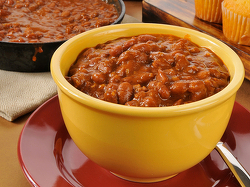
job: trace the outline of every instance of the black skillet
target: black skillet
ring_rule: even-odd
[[[60,45],[66,41],[60,41],[44,43],[26,43],[4,42],[0,42],[0,69],[5,70],[11,71],[26,72],[45,72],[50,70],[50,61],[53,54]],[[124,17],[125,13],[125,5],[123,0],[104,0],[110,4],[114,4],[118,11],[119,15],[118,19],[112,24],[116,24],[121,23]],[[38,49],[42,49],[42,53],[40,50]]]

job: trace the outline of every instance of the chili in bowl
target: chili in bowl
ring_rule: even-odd
[[[160,24],[138,23],[136,24],[122,24],[102,27],[83,33],[68,40],[56,50],[51,61],[51,74],[58,87],[58,96],[63,119],[67,129],[72,139],[82,152],[91,160],[107,170],[124,179],[139,182],[155,182],[170,178],[194,166],[204,159],[215,147],[227,127],[235,100],[236,93],[244,79],[244,68],[240,59],[232,49],[218,40],[206,34],[190,29],[174,26]],[[122,95],[127,89],[131,94]],[[218,80],[210,84],[206,80]],[[176,92],[182,89],[186,92]],[[210,90],[209,85],[215,88]],[[199,66],[198,60],[203,65]],[[162,92],[168,89],[168,93]],[[111,63],[113,59],[116,63]],[[211,90],[215,91],[212,95]]]
[[[66,78],[76,88],[89,95],[105,101],[132,106],[160,107],[184,104],[200,100],[213,95],[225,88],[228,84],[230,79],[229,73],[226,67],[220,58],[209,49],[196,45],[187,38],[181,38],[173,35],[159,34],[142,34],[138,36],[120,38],[89,48],[83,50],[72,65]]]
[[[56,49],[64,42],[70,38],[82,32],[107,25],[120,23],[125,15],[125,6],[122,0],[110,0],[106,1],[100,0],[73,0],[65,0],[61,1],[55,0],[51,1],[47,0],[22,0],[18,1],[14,0],[4,1],[0,1],[0,56],[1,60],[0,65],[0,69],[14,71],[23,71],[27,72],[44,71],[49,71],[50,61],[51,58]]]

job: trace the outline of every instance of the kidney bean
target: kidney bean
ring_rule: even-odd
[[[176,65],[175,63],[175,68],[179,71],[183,70],[190,65],[190,62],[187,60],[185,55],[177,53],[175,56],[175,61]]]
[[[197,101],[202,99],[206,97],[207,95],[207,90],[203,81],[199,80],[192,80],[189,84],[188,92],[189,90],[192,94],[192,101]]]
[[[147,92],[142,90],[134,94],[134,99],[138,101],[139,105],[147,95]]]
[[[175,61],[171,54],[162,52],[152,52],[150,55],[150,59],[153,61],[152,66],[155,68],[168,69],[172,67],[172,65],[174,62]]]
[[[210,70],[209,68],[210,74],[212,77],[220,78],[221,74],[217,69],[211,68]]]
[[[157,107],[158,105],[156,101],[153,97],[148,96],[144,98],[140,105],[140,106],[145,107]]]
[[[226,79],[212,78],[214,82],[217,82],[215,83],[219,86],[216,87],[224,87],[228,84],[228,80]]]
[[[201,50],[197,47],[190,47],[189,50],[189,52],[194,53],[199,53],[200,51]]]
[[[106,60],[104,61],[99,61],[98,68],[98,70],[104,73],[105,74],[111,73],[112,72],[112,68],[114,64],[112,60]]]
[[[35,4],[31,4],[29,7],[29,10],[32,12],[36,10],[39,6],[38,4],[34,3]]]
[[[109,50],[110,55],[116,57],[118,57],[123,51],[123,47],[121,45],[117,45],[113,47]]]
[[[138,63],[147,63],[148,61],[148,55],[144,54],[146,53],[141,53],[140,51],[134,50],[129,50],[124,52],[119,56],[119,57],[117,61],[117,64],[121,64],[128,61],[132,59],[132,60],[137,62]]]
[[[6,3],[8,5],[13,5],[15,2],[12,0],[7,0]]]
[[[98,84],[102,84],[106,82],[106,77],[104,73],[100,72],[95,72],[97,73],[94,73],[91,77],[94,82]]]
[[[187,44],[188,41],[184,39],[180,39],[176,41],[176,42],[171,45],[171,50],[174,51],[178,50],[185,51],[188,49],[186,44]]]
[[[140,73],[134,76],[137,81],[135,82],[141,84],[144,85],[142,84],[147,84],[154,76],[154,74],[149,72],[142,72],[144,73]]]
[[[125,64],[122,65],[124,66],[119,66],[121,67],[117,68],[116,72],[119,76],[124,77],[126,76],[127,78],[129,75],[133,75],[135,70],[137,69],[137,66],[134,66],[134,64],[137,64],[133,61],[129,61]]]
[[[109,81],[109,83],[119,83],[121,81],[121,77],[120,76],[115,74],[113,77],[111,74]]]
[[[188,66],[187,66],[185,71],[191,74],[195,74],[199,71],[197,67],[198,66],[192,65]]]
[[[119,101],[120,104],[124,104],[132,99],[133,95],[133,87],[130,83],[126,82],[124,82],[119,85],[117,90]]]
[[[140,44],[136,44],[131,47],[132,50],[136,50],[147,54],[151,54],[149,53],[153,50],[151,50],[150,45],[149,45],[145,43],[138,43]]]
[[[168,99],[170,96],[171,95],[169,90],[167,86],[165,84],[161,84],[161,83],[157,85],[157,88],[158,92],[162,99]]]
[[[147,88],[150,89],[156,89],[157,87],[158,81],[154,80],[152,80],[148,83]]]
[[[156,42],[157,41],[157,37],[156,37],[152,35],[149,35],[145,34],[147,35],[142,35],[138,36],[138,41],[141,42],[153,41]]]
[[[0,36],[2,39],[5,35],[5,32],[4,31],[0,31]]]
[[[0,10],[0,17],[4,17],[11,14],[12,13],[7,10],[1,9]]]
[[[53,8],[56,6],[56,3],[54,2],[51,3],[50,4],[49,2],[48,7]]]
[[[0,0],[0,8],[2,8],[5,2],[5,0]]]
[[[208,70],[202,70],[197,73],[197,77],[200,79],[205,79],[210,76],[210,71]]]
[[[68,10],[66,10],[62,12],[61,15],[63,17],[69,17],[70,13],[70,11]]]
[[[90,80],[90,76],[87,74],[83,72],[78,72],[72,76],[71,75],[71,79],[75,87],[79,89],[82,89],[82,87],[85,87],[85,83]]]
[[[110,102],[114,103],[118,103],[118,97],[117,92],[118,84],[113,83],[109,83],[106,87],[104,95],[104,100]]]
[[[124,104],[127,106],[140,106],[138,101],[136,100],[132,100],[127,102]]]
[[[174,75],[172,76],[171,77],[171,82],[173,82],[181,80],[181,79],[178,75]]]
[[[41,6],[45,4],[45,0],[38,0],[36,1],[37,5]]]
[[[166,73],[160,69],[158,71],[158,75],[157,73],[156,78],[157,81],[163,83],[161,84],[166,84],[169,80],[169,79]]]
[[[181,94],[185,93],[188,89],[188,82],[184,81],[177,81],[173,83],[170,87],[171,92],[174,94]]]
[[[215,88],[210,77],[208,78],[203,81],[206,87],[207,91],[207,96],[210,96],[214,94],[215,92]]]
[[[111,91],[106,91],[104,95],[104,100],[110,102],[114,103],[118,103],[118,100],[116,90],[109,90]]]
[[[123,43],[122,47],[123,45],[123,51],[125,51],[130,48],[130,47],[134,45],[138,42],[137,37],[132,37],[132,38]]]

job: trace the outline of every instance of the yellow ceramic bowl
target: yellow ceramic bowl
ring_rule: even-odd
[[[51,69],[52,76],[58,87],[58,94],[63,118],[69,133],[73,140],[83,153],[90,159],[104,168],[124,178],[135,181],[148,182],[163,180],[187,169],[195,165],[205,158],[213,149],[222,136],[227,126],[231,114],[235,99],[236,93],[241,85],[244,78],[244,69],[241,61],[237,55],[226,45],[214,38],[196,31],[184,28],[173,26],[157,24],[143,24],[124,24],[104,27],[92,30],[79,35],[65,42],[54,54],[52,58]],[[224,62],[230,71],[231,81],[225,89],[211,97],[193,103],[176,106],[166,107],[132,107],[110,103],[92,97],[85,94],[78,90],[68,83],[64,77],[80,52],[84,49],[117,38],[143,34],[145,33],[157,33],[172,34],[183,38],[187,33],[193,42],[201,46],[205,46],[217,54]]]

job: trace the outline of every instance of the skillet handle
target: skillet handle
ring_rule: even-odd
[[[250,176],[248,173],[235,157],[233,155],[226,147],[223,143],[224,142],[218,142],[215,149],[217,150],[217,151],[221,156],[232,172],[235,176],[242,187],[250,187]]]

